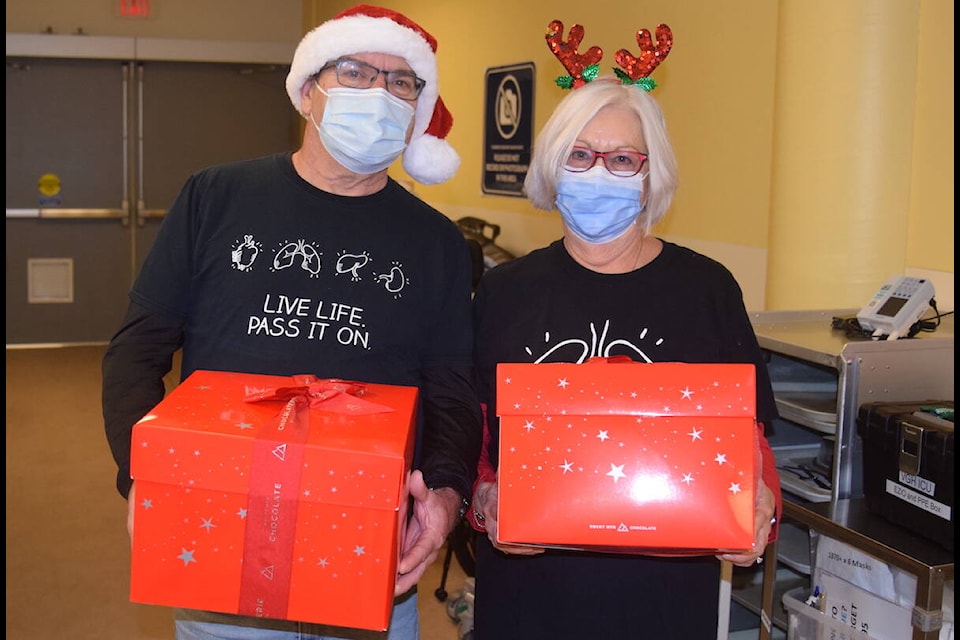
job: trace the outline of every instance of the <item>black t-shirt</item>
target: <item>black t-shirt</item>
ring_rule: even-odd
[[[104,356],[103,403],[106,433],[118,468],[118,488],[125,496],[129,485],[129,449],[132,424],[163,398],[163,379],[175,350],[182,345],[181,379],[198,369],[281,375],[307,374],[376,383],[419,387],[421,406],[415,461],[430,487],[452,487],[465,496],[469,495],[480,445],[479,409],[471,383],[473,340],[471,309],[472,268],[465,239],[454,222],[390,179],[379,193],[354,197],[334,195],[313,187],[296,173],[289,152],[206,168],[190,176],[168,213],[130,293],[131,309]]]
[[[131,292],[131,299],[143,307],[184,320],[183,376],[198,368],[288,375],[303,373],[389,384],[419,385],[421,366],[471,362],[470,309],[471,271],[464,239],[453,222],[391,180],[381,192],[361,197],[338,196],[314,188],[296,174],[287,154],[206,169],[190,178],[171,208]]]
[[[477,331],[476,348],[481,400],[487,404],[491,427],[490,457],[496,467],[499,434],[495,417],[496,364],[500,362],[582,362],[591,357],[624,356],[643,362],[752,363],[757,367],[758,420],[768,423],[777,415],[768,374],[737,283],[730,272],[717,261],[666,241],[661,254],[646,266],[626,274],[600,274],[580,266],[567,253],[561,240],[551,245],[488,271],[481,280],[474,302]],[[712,556],[684,559],[549,550],[538,557],[506,556],[494,550],[484,535],[478,539],[476,640],[519,640],[529,638],[588,638],[715,639],[718,619],[719,561]]]

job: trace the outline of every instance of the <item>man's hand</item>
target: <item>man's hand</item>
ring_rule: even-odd
[[[439,552],[456,523],[461,503],[460,495],[453,488],[442,488],[432,491],[426,486],[421,472],[417,470],[411,473],[409,481],[410,495],[414,505],[403,539],[403,547],[398,567],[398,576],[395,588],[395,595],[403,594],[415,585],[438,556]]]
[[[497,532],[498,522],[497,518],[498,498],[498,482],[482,482],[477,485],[473,498],[472,504],[482,518],[487,535],[494,547],[504,553],[518,555],[536,555],[541,554],[546,550],[538,547],[498,543]]]

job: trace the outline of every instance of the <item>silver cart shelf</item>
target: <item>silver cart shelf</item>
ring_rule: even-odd
[[[943,618],[942,607],[945,582],[954,578],[954,554],[949,551],[902,528],[891,524],[869,511],[862,499],[842,499],[834,503],[819,503],[803,506],[784,502],[784,519],[797,521],[818,532],[851,545],[917,577],[917,591],[912,615],[913,627],[913,640],[935,640],[939,638]]]
[[[767,548],[766,562],[754,571],[762,572],[762,589],[750,588],[739,593],[734,586],[733,598],[760,616],[760,639],[767,640],[775,629],[786,629],[786,619],[779,605],[783,592],[810,578],[809,545],[795,544],[798,530],[802,542],[811,529],[853,545],[918,576],[913,639],[931,640],[937,636],[944,581],[953,577],[953,555],[866,511],[862,498],[862,449],[855,425],[859,407],[867,402],[953,400],[954,379],[954,317],[946,315],[934,332],[921,332],[916,338],[888,341],[872,340],[832,328],[833,317],[855,317],[858,309],[832,309],[828,310],[756,312],[750,315],[761,348],[765,353],[781,419],[775,422],[768,437],[777,460],[785,502],[780,542]]]

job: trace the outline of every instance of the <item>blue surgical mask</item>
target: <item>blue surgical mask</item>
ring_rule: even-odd
[[[643,184],[646,174],[642,173],[629,177],[615,177],[599,164],[584,172],[563,172],[557,186],[556,204],[568,229],[587,243],[604,244],[621,236],[636,220],[642,210],[641,200],[643,192]]]
[[[311,119],[326,149],[341,165],[357,174],[373,174],[386,168],[402,154],[407,145],[406,138],[408,129],[415,113],[414,107],[405,101],[394,96],[382,88],[359,89],[340,87],[324,90],[317,85],[318,89],[328,97],[321,122],[317,124],[311,113]]]

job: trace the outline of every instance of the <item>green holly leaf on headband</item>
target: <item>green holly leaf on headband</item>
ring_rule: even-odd
[[[638,80],[634,83],[639,86],[644,90],[648,92],[652,91],[653,89],[657,87],[657,83],[651,78],[647,77],[643,77]]]
[[[593,80],[598,76],[600,67],[596,63],[587,66],[584,70],[581,76],[585,82],[589,82]]]
[[[580,84],[577,83],[577,79],[570,75],[562,76],[557,77],[554,82],[562,89],[570,89],[576,86],[580,86],[593,80],[599,75],[599,64],[592,64],[585,67],[579,78]]]
[[[639,86],[639,87],[648,92],[656,88],[657,84],[652,78],[646,77],[642,77],[636,80],[631,79],[629,75],[626,72],[619,68],[613,68],[614,72],[622,84]]]

